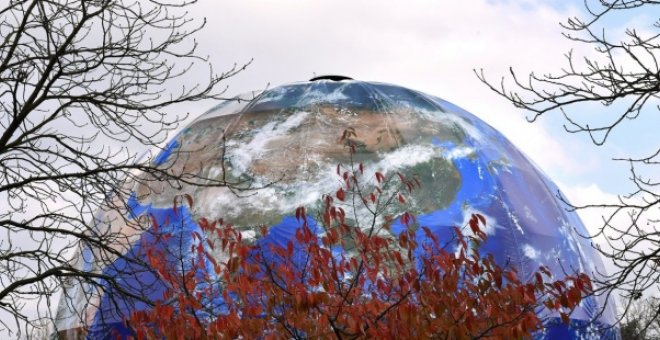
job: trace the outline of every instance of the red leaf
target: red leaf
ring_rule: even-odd
[[[518,282],[515,272],[511,271],[507,271],[504,273],[506,277],[509,282]]]
[[[464,237],[463,233],[462,232],[458,227],[454,226],[453,229],[454,233],[457,237],[459,239],[463,239]]]
[[[376,172],[375,175],[378,182],[379,183],[383,182],[385,179],[384,175],[380,172]]]
[[[543,283],[543,279],[541,274],[537,272],[536,271],[535,276],[536,280],[538,285],[544,284]]]
[[[486,225],[486,220],[484,216],[480,214],[474,214],[481,222],[482,225]]]
[[[408,213],[407,212],[402,215],[401,220],[404,225],[408,226],[410,222],[410,217]]]
[[[287,255],[290,256],[293,254],[293,244],[290,240],[287,244]]]
[[[184,194],[184,196],[186,199],[190,208],[194,207],[193,206],[193,201],[194,203],[192,196],[188,194]]]
[[[229,272],[230,273],[234,273],[238,270],[240,261],[239,259],[234,257],[235,258],[230,258],[227,263],[227,269]]]
[[[154,214],[150,214],[150,216],[153,229],[154,227],[154,232],[157,232],[158,230],[159,225],[157,220]]]
[[[469,221],[469,225],[473,233],[475,233],[475,234],[480,230],[478,225],[478,221],[475,215],[473,214],[470,219]]]
[[[297,209],[296,207],[295,216],[297,221],[300,221],[301,219],[304,221],[306,221],[306,211],[304,207],[298,207]]]
[[[430,229],[428,227],[424,226],[422,228],[426,236],[427,237],[431,239],[434,243],[437,243],[438,240],[436,235],[432,233]]]
[[[542,273],[548,277],[551,277],[552,276],[548,268],[549,267],[544,266],[540,266],[539,268]]]
[[[344,201],[345,199],[345,193],[342,187],[336,192],[336,196],[340,201]]]

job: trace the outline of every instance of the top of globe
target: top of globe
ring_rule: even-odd
[[[241,96],[223,102],[200,116],[176,135],[149,162],[173,172],[191,172],[209,179],[235,183],[230,187],[147,185],[140,183],[126,183],[130,190],[123,218],[113,218],[113,212],[100,212],[96,220],[101,227],[119,230],[130,236],[130,247],[140,247],[140,230],[126,227],[125,220],[148,214],[166,226],[174,197],[186,193],[195,200],[194,208],[181,207],[185,216],[185,228],[198,229],[197,218],[223,218],[241,230],[245,239],[258,239],[257,226],[268,225],[270,230],[265,241],[283,244],[293,237],[296,228],[295,209],[303,205],[310,211],[321,208],[323,195],[333,193],[341,180],[336,165],[353,166],[362,163],[366,172],[381,171],[386,177],[397,173],[416,178],[422,185],[411,195],[406,209],[417,215],[417,221],[441,238],[452,238],[452,226],[463,226],[473,213],[481,213],[488,221],[488,241],[479,248],[482,253],[492,253],[499,264],[515,266],[522,279],[527,280],[543,264],[559,277],[572,270],[591,274],[602,268],[602,261],[583,236],[588,234],[576,213],[565,209],[557,198],[558,188],[511,143],[500,133],[470,113],[440,98],[395,85],[354,80],[341,76],[319,76],[310,81],[279,86],[252,96]],[[601,297],[586,297],[571,316],[571,327],[560,325],[547,328],[541,337],[615,337],[615,331],[601,327],[615,324],[614,308]],[[118,305],[101,297],[99,303],[86,305],[89,320],[113,320],[110,310]],[[372,214],[355,205],[350,218],[357,227],[370,225]],[[397,236],[405,227],[396,219],[389,229],[381,231]],[[61,325],[65,328],[75,328],[65,310],[60,306]],[[81,292],[67,297],[69,306],[87,302]],[[404,211],[400,206],[385,207],[381,215],[397,216]],[[346,139],[355,147],[355,153],[346,152]],[[557,319],[557,315],[546,315],[547,320]],[[120,306],[131,311],[133,305]]]

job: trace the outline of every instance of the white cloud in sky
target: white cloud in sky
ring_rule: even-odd
[[[607,236],[615,238],[611,241],[619,250],[631,237],[626,237],[620,238],[620,234],[607,228],[605,233],[599,233],[602,229],[606,220],[611,218],[609,223],[614,226],[626,226],[630,224],[630,217],[627,210],[612,217],[615,209],[593,208],[578,209],[577,212],[590,235],[594,236],[591,240],[592,244],[599,246],[604,252],[610,254],[614,252],[611,245],[606,239]],[[598,204],[616,204],[620,201],[618,196],[605,192],[595,184],[583,185],[563,185],[563,183],[557,183],[562,189],[564,195],[573,205],[580,206]],[[610,275],[620,272],[621,268],[615,265],[611,258],[601,256],[605,268],[598,268],[600,273],[606,273]],[[637,245],[634,249],[643,252],[646,247],[655,248],[655,244],[648,241]],[[660,290],[657,288],[644,293],[656,297],[660,296]],[[652,212],[645,218],[659,218],[658,212]],[[618,303],[620,308],[625,303],[615,294],[615,298]],[[639,199],[634,199],[632,203],[644,203]],[[638,226],[643,227],[645,223],[641,222]],[[619,265],[623,264],[620,260]]]
[[[569,202],[577,206],[582,206],[592,204],[615,204],[619,201],[617,195],[612,194],[605,192],[595,184],[581,185],[566,185],[558,181],[558,185]],[[597,234],[604,222],[604,218],[608,217],[608,211],[601,209],[591,208],[589,209],[578,209],[577,212],[590,234],[593,235]]]

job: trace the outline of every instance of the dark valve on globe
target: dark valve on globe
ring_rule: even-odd
[[[322,76],[317,76],[310,79],[309,81],[329,80],[336,81],[349,80],[353,80],[353,78],[348,77],[340,75],[320,75]]]

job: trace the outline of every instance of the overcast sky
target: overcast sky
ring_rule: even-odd
[[[651,144],[657,139],[650,126],[658,126],[658,120],[639,119],[614,134],[610,143],[603,147],[594,146],[587,135],[572,135],[564,132],[561,117],[557,115],[544,117],[534,124],[526,123],[524,111],[518,110],[480,83],[472,70],[483,68],[489,78],[496,82],[513,66],[522,75],[530,72],[556,71],[567,64],[563,54],[573,47],[579,53],[593,53],[564,38],[559,24],[569,17],[582,14],[582,1],[564,0],[496,0],[444,1],[430,0],[386,1],[380,0],[302,1],[296,0],[258,1],[202,0],[193,11],[193,17],[206,17],[208,24],[198,37],[200,52],[208,55],[218,71],[253,60],[248,69],[226,83],[229,95],[308,79],[320,74],[341,74],[360,80],[387,82],[404,86],[438,96],[466,109],[501,131],[548,174],[573,201],[584,203],[625,192],[629,189],[627,164],[610,161],[612,157],[629,155],[640,156],[651,149],[639,146]],[[608,21],[608,32],[617,33],[632,20],[637,20],[637,15],[624,18],[613,18]],[[584,112],[587,116],[601,114],[600,106],[594,106]],[[190,107],[193,117],[209,107]],[[587,224],[595,223],[595,214],[584,214]]]

